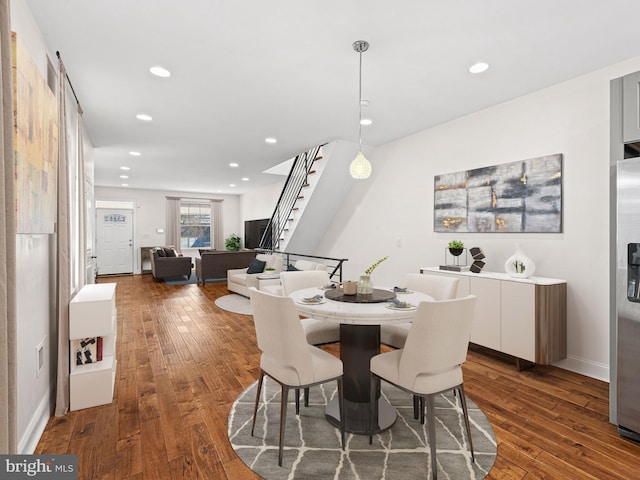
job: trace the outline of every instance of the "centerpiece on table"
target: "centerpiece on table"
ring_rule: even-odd
[[[369,295],[373,293],[373,284],[370,277],[375,268],[379,265],[384,261],[390,257],[386,256],[377,261],[365,270],[365,275],[361,275],[357,286],[357,293],[364,295]]]

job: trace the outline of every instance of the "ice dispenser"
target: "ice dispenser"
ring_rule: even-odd
[[[627,246],[627,299],[632,302],[636,302],[640,303],[640,243],[629,243]]]

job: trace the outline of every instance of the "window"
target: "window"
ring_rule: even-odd
[[[180,243],[181,249],[190,248],[211,248],[211,202],[200,203],[180,202]]]

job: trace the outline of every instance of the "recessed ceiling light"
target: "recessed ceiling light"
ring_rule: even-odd
[[[126,171],[130,170],[130,167],[126,166],[122,166],[121,165],[120,170],[124,170]]]
[[[239,167],[239,164],[234,162],[230,163],[229,162],[229,167],[235,168]]]
[[[489,68],[489,64],[488,64],[484,62],[479,62],[469,67],[469,72],[474,73],[481,73],[485,71]]]
[[[277,139],[273,137],[267,137],[266,139],[265,137],[265,142],[269,144],[273,144],[277,143]]]
[[[135,151],[131,151],[130,150],[129,155],[134,156],[140,156],[142,155],[141,152]]]
[[[168,70],[160,66],[154,66],[149,69],[152,74],[159,77],[166,78],[171,76],[171,72]]]
[[[360,124],[364,126],[368,126],[372,124],[373,123],[371,119],[367,118],[363,118],[360,122]]]
[[[151,121],[152,119],[152,117],[150,115],[141,113],[136,115],[136,118],[143,121]]]
[[[120,175],[120,178],[123,179],[127,179],[129,178],[128,175]]]
[[[232,188],[237,186],[234,184],[229,184],[229,187],[233,187]]]
[[[121,186],[126,187],[128,187],[128,184],[126,183],[122,183]]]
[[[242,177],[241,181],[242,180],[243,181],[247,181],[251,180],[247,177]]]

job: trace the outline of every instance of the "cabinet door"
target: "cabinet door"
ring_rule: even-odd
[[[474,319],[471,334],[471,342],[496,350],[501,350],[501,333],[500,328],[501,322],[500,281],[492,279],[474,278],[470,278],[470,293],[478,297],[476,305]]]
[[[640,71],[623,77],[623,139],[624,143],[635,142],[640,141]]]
[[[502,308],[501,337],[501,351],[519,358],[535,362],[535,343],[536,339],[535,322],[535,284],[506,281],[501,281],[501,304]]]

